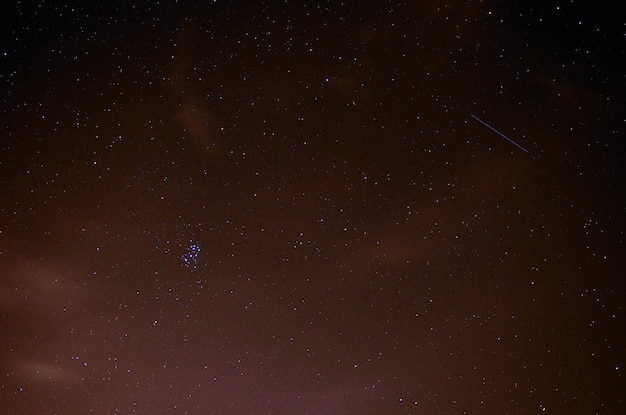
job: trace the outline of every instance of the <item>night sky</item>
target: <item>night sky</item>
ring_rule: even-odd
[[[216,1],[86,2],[28,1],[2,6],[0,49],[1,120],[0,151],[0,408],[2,414],[394,415],[503,414],[626,414],[626,271],[625,239],[626,41],[623,14],[599,1]]]

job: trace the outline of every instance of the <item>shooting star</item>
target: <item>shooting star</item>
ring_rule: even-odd
[[[470,114],[472,118],[473,118],[482,124],[513,144],[525,152],[529,151],[523,147],[519,144],[491,126],[474,115]]]

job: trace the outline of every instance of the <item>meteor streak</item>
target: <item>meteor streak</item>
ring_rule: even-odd
[[[473,118],[482,124],[513,144],[525,152],[529,151],[523,147],[519,144],[491,126],[474,115],[470,114],[472,118]]]

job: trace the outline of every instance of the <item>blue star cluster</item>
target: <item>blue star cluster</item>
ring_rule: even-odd
[[[193,269],[197,269],[198,265],[198,258],[201,252],[201,248],[199,244],[190,241],[190,243],[185,249],[185,253],[179,256],[179,257],[182,262],[182,266],[188,268]]]

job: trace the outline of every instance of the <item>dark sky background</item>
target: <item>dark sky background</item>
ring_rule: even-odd
[[[625,228],[625,28],[621,13],[600,1],[219,1],[85,2],[31,1],[2,6],[0,77],[2,96],[0,151],[0,413],[5,414],[387,415],[392,414],[625,414],[626,337],[624,232]]]

